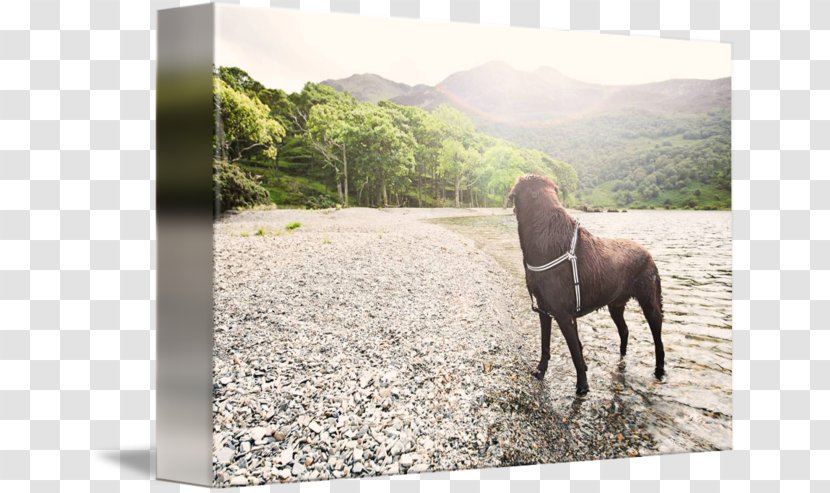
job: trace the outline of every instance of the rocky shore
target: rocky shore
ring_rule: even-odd
[[[516,323],[518,301],[517,282],[468,239],[426,219],[445,216],[506,213],[500,210],[350,209],[323,211],[279,210],[246,212],[221,218],[215,225],[214,474],[216,486],[263,484],[267,482],[374,476],[633,455],[648,449],[648,436],[640,435],[611,400],[596,399],[587,411],[593,424],[587,427],[571,422],[583,403],[573,397],[572,375],[552,375],[562,381],[542,385],[528,375],[538,356],[538,335],[533,327]],[[554,355],[551,368],[569,368],[570,362]],[[561,395],[568,403],[551,404],[552,395]]]
[[[509,320],[505,283],[497,266],[463,238],[417,219],[431,215],[429,211],[391,212],[364,209],[332,211],[260,211],[231,216],[217,223],[215,234],[215,418],[214,465],[216,485],[244,485],[276,480],[306,480],[477,467],[499,464],[501,451],[487,431],[496,418],[486,399],[495,376],[501,371]]]

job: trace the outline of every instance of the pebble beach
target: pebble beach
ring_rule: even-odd
[[[598,393],[588,401],[574,397],[572,364],[562,348],[553,345],[552,375],[543,383],[529,376],[538,359],[538,321],[534,323],[521,282],[467,238],[432,221],[439,218],[511,213],[501,209],[351,209],[339,210],[261,210],[228,215],[215,222],[214,245],[215,268],[214,423],[213,463],[215,486],[242,486],[268,483],[373,476],[644,455],[657,450],[647,434],[619,409],[619,403]]]

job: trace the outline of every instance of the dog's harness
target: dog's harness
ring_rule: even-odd
[[[580,223],[577,218],[570,246],[570,250],[559,257],[541,266],[531,266],[525,262],[525,267],[532,272],[543,272],[563,263],[568,260],[571,262],[574,284],[576,304],[576,312],[579,313],[581,309],[580,284],[578,275],[577,258],[575,254],[575,250],[579,232],[579,227]],[[550,313],[536,306],[534,302],[532,292],[531,295],[531,307],[534,312],[541,313],[553,318]]]

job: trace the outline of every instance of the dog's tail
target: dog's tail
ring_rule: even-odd
[[[651,312],[651,316],[662,320],[663,316],[663,299],[660,275],[656,265],[649,255],[647,267],[640,276],[637,284],[636,297],[644,312]]]

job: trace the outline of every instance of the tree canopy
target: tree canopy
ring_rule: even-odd
[[[221,121],[221,132],[217,132],[217,141],[218,155],[231,162],[256,153],[270,159],[276,158],[277,152],[277,147],[287,132],[277,120],[271,118],[269,108],[254,95],[250,96],[244,92],[238,91],[219,78],[214,78],[214,91],[219,117]]]
[[[522,147],[477,131],[471,119],[453,107],[442,105],[431,111],[384,101],[378,103],[360,102],[350,95],[324,85],[308,83],[296,94],[265,87],[237,67],[219,67],[213,79],[219,122],[215,141],[217,158],[234,164],[261,183],[276,203],[315,207],[335,204],[369,206],[501,206],[505,194],[518,175],[532,172],[550,177],[558,183],[565,199],[573,195],[578,184],[574,168],[540,151]]]

